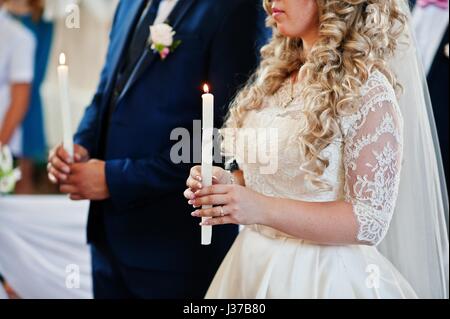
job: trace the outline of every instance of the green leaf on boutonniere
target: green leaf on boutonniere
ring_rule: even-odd
[[[165,46],[161,44],[154,44],[154,50],[158,52],[160,52],[164,50],[165,48]]]
[[[171,49],[171,53],[172,52],[175,50],[181,45],[182,41],[180,40],[175,40],[172,45],[170,49]]]

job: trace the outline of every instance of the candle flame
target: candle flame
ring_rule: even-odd
[[[59,61],[60,65],[65,65],[66,61],[66,57],[64,53],[61,53],[59,57]]]
[[[208,94],[210,91],[208,84],[204,84],[203,89],[205,94]]]

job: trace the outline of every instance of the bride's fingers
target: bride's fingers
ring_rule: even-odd
[[[195,207],[206,206],[213,205],[211,206],[218,205],[225,205],[229,203],[229,196],[225,195],[208,195],[210,196],[205,196],[200,198],[196,198],[192,200],[188,201],[189,205],[193,205]]]
[[[217,206],[217,207],[206,209],[198,210],[192,213],[191,215],[194,217],[224,217],[229,215],[227,212],[227,208],[223,206]]]
[[[201,166],[196,166],[192,168],[190,172],[190,177],[195,180],[199,182],[203,181],[202,180],[201,175]]]
[[[219,185],[215,185],[208,187],[206,187],[195,192],[194,192],[196,197],[201,197],[216,194],[227,194],[230,190],[230,185],[223,185],[217,184]]]
[[[220,180],[215,176],[213,176],[212,179],[212,183],[213,185],[220,184]]]
[[[184,194],[185,198],[191,200],[195,198],[195,195],[190,188],[189,188],[185,190]]]
[[[234,224],[233,220],[231,217],[227,216],[223,217],[221,217],[211,218],[206,220],[199,224],[202,226],[214,226],[230,224]]]
[[[202,188],[203,186],[200,182],[191,177],[189,177],[186,183],[186,186],[192,190],[194,192]]]

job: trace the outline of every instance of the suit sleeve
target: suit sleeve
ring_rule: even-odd
[[[263,22],[259,15],[260,5],[258,0],[237,0],[233,7],[220,23],[210,48],[208,76],[213,88],[216,100],[216,128],[221,126],[230,101],[238,88],[249,78],[257,63],[257,44],[263,41],[258,37],[263,36],[262,28]],[[192,164],[174,164],[170,158],[170,148],[153,158],[143,159],[125,159],[106,161],[106,179],[113,203],[120,209],[125,210],[142,201],[155,200],[160,196],[168,193],[180,191],[180,195],[185,186],[185,182]],[[260,20],[261,24],[255,23]]]
[[[106,61],[100,76],[100,81],[95,94],[90,105],[86,109],[74,138],[75,143],[81,145],[87,149],[91,155],[95,153],[95,150],[97,138],[98,126],[100,122],[100,109],[105,97],[105,90],[108,82],[109,66],[110,57],[113,49],[109,46]],[[110,41],[115,31],[117,16],[122,2],[119,2],[114,18],[111,32],[109,37]]]

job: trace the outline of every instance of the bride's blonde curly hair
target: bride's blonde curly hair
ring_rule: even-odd
[[[261,49],[262,60],[260,66],[245,87],[239,92],[231,106],[225,125],[229,128],[241,128],[246,115],[249,110],[261,108],[265,97],[275,94],[289,77],[302,68],[303,79],[302,92],[303,114],[300,126],[299,142],[302,156],[302,168],[312,182],[322,175],[329,163],[319,154],[341,133],[336,121],[338,116],[354,112],[360,104],[354,101],[360,101],[360,89],[367,80],[373,68],[383,72],[396,90],[400,88],[395,76],[386,63],[394,53],[399,43],[407,18],[400,7],[397,0],[317,0],[320,24],[319,39],[306,57],[301,40],[286,37],[277,31],[275,22],[271,16],[271,0],[264,0],[264,8],[268,14],[267,23],[273,30],[273,36],[270,42]]]

